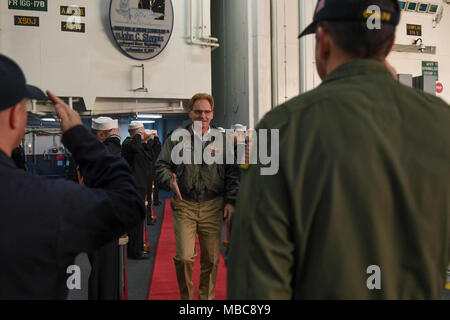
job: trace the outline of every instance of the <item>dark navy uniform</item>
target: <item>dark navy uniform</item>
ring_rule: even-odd
[[[115,239],[90,255],[88,256],[92,267],[89,279],[89,291],[88,289],[89,300],[120,300],[120,271],[119,252],[120,248],[118,243],[118,239]],[[104,141],[103,143],[111,154],[120,155],[121,149],[120,138],[116,136],[111,136]]]
[[[147,156],[146,157],[145,166],[146,170],[147,188],[147,197],[149,204],[149,208],[151,204],[151,203],[153,187],[152,186],[154,179],[154,166],[156,159],[154,155],[155,154],[155,150],[157,147],[154,140],[149,140],[149,142],[143,144],[144,149]],[[146,162],[149,158],[150,162]]]
[[[19,146],[13,150],[12,153],[11,157],[15,164],[16,164],[17,168],[21,169],[25,171],[27,170],[26,165],[25,153],[23,148],[21,147],[23,146]]]
[[[116,136],[112,136],[108,138],[103,142],[103,143],[112,154],[116,155],[120,155],[121,151],[120,137]]]
[[[122,148],[122,155],[128,162],[134,175],[138,192],[141,198],[141,202],[145,203],[145,198],[149,191],[149,185],[151,181],[152,163],[152,156],[147,144],[142,143],[142,139],[139,133],[133,137],[127,137],[123,143]],[[141,223],[132,230],[129,235],[128,253],[131,258],[137,258],[141,257],[143,250],[143,241],[144,219],[142,219]]]
[[[75,256],[81,252],[90,252],[121,236],[142,220],[144,216],[144,209],[139,197],[128,165],[119,157],[110,154],[103,145],[82,126],[77,126],[63,134],[63,143],[73,154],[75,159],[88,179],[95,182],[93,189],[65,180],[50,180],[28,174],[16,168],[13,161],[4,152],[0,151],[0,213],[2,221],[0,225],[0,250],[1,254],[0,273],[0,299],[65,299],[67,295],[67,267],[73,264]]]
[[[159,205],[159,188],[156,182],[156,174],[155,169],[156,161],[161,151],[161,143],[159,139],[159,137],[155,136],[153,140],[151,145],[153,161],[152,166],[152,180],[154,181],[155,187],[154,185],[153,196],[153,205]]]

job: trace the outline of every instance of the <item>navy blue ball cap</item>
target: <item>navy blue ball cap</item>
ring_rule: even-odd
[[[400,8],[397,0],[391,0],[395,7],[394,11],[383,8],[378,0],[318,0],[313,17],[313,21],[299,36],[299,38],[309,34],[315,33],[318,22],[325,21],[357,21],[365,22],[369,17],[368,10],[370,6],[375,5],[380,8],[380,18],[382,23],[394,24],[394,26],[398,25],[400,18]]]
[[[23,99],[26,98],[40,100],[46,99],[46,96],[42,90],[34,86],[27,85],[26,82],[25,76],[19,66],[14,61],[7,57],[0,54],[0,111],[4,110],[15,105]]]

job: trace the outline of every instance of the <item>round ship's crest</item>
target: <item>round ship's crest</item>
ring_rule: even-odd
[[[110,24],[114,39],[123,53],[131,58],[138,60],[148,60],[153,58],[160,54],[166,47],[172,34],[174,18],[173,7],[171,0],[111,0],[110,7]]]

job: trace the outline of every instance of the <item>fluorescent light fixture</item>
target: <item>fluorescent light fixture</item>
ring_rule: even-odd
[[[41,118],[40,121],[45,122],[56,122],[56,119],[52,118]]]
[[[144,124],[153,124],[157,121],[149,120],[147,121],[138,121]]]
[[[163,116],[160,114],[138,114],[137,117],[139,119],[162,119]]]

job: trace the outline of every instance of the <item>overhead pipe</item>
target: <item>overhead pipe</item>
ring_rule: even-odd
[[[307,52],[306,39],[307,38],[303,37],[299,39],[300,57],[300,93],[305,93],[307,89],[306,84],[307,86],[307,65],[306,61],[307,57]],[[306,27],[306,1],[299,0],[299,24],[300,28],[299,33],[303,31]]]
[[[202,24],[201,29],[202,29],[201,33],[202,37],[201,36],[200,41],[195,39],[193,29],[194,31],[193,15],[193,11],[192,0],[188,0],[189,22],[190,27],[189,30],[189,34],[188,41],[190,44],[194,44],[203,46],[207,46],[215,48],[219,47],[221,46],[217,43],[209,42],[203,40],[218,41],[218,39],[216,38],[208,37],[204,38],[203,28],[204,30],[203,23],[203,12],[202,10],[201,16],[201,20]],[[203,11],[203,0],[200,1],[202,1],[201,6]]]
[[[33,99],[32,101],[31,99],[32,107],[32,114],[36,114],[37,110],[37,103],[35,99]]]
[[[206,26],[204,23],[204,0],[201,0],[201,39],[203,40],[207,40],[215,42],[217,42],[220,40],[217,38],[209,36],[205,36],[204,33],[205,28],[206,30]]]
[[[277,0],[271,0],[270,6],[271,8],[271,66],[272,82],[271,80],[272,88],[272,108],[275,108],[279,104],[278,99],[278,43],[277,20]]]

